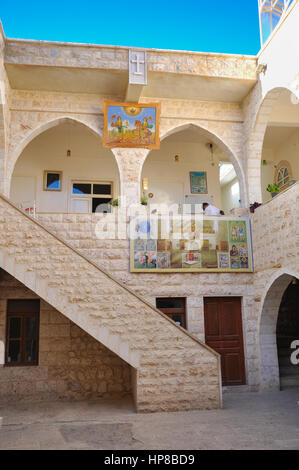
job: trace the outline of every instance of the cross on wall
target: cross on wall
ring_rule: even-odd
[[[135,58],[132,58],[131,61],[132,64],[136,64],[136,71],[132,73],[134,73],[136,75],[143,75],[143,73],[140,69],[140,65],[144,65],[145,64],[145,60],[143,60],[137,55],[139,54],[135,54]]]

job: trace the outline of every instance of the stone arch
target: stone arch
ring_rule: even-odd
[[[203,132],[209,139],[213,143],[224,152],[228,154],[236,172],[239,181],[240,187],[240,194],[242,203],[242,207],[248,207],[248,197],[246,184],[245,179],[245,174],[240,160],[235,153],[227,143],[214,131],[210,130],[206,127],[204,125],[192,122],[183,122],[185,123],[175,125],[164,130],[160,134],[161,142],[171,135],[189,128],[193,127]],[[142,173],[144,164],[151,152],[149,150],[144,156],[144,158],[140,167],[139,178],[139,185],[141,182]]]
[[[293,90],[285,86],[273,88],[267,91],[262,97],[257,108],[257,111],[253,120],[248,147],[248,153],[247,168],[248,176],[249,198],[249,203],[258,202],[262,202],[261,175],[261,169],[262,153],[265,134],[271,113],[281,94],[281,92],[286,90],[297,99]]]
[[[36,127],[32,130],[31,128],[27,129],[28,126],[24,126],[25,128],[23,137],[10,153],[8,160],[5,178],[4,194],[9,197],[10,190],[11,184],[11,180],[15,166],[18,160],[22,153],[29,144],[37,137],[46,131],[63,123],[68,122],[74,122],[79,124],[91,130],[93,134],[101,139],[103,134],[101,129],[98,123],[92,123],[87,120],[72,116],[72,117],[65,115],[66,116],[56,117],[41,124]],[[119,164],[117,160],[113,151],[112,152],[114,157],[117,165],[118,171],[119,176],[120,172]]]
[[[287,270],[278,270],[271,278],[267,285],[262,301],[262,306],[258,332],[260,348],[260,390],[280,390],[280,380],[277,347],[276,330],[279,310],[283,295],[288,286],[294,277],[299,279],[299,272],[295,273]]]

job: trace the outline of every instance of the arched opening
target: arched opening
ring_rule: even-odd
[[[277,341],[280,381],[280,385],[282,389],[294,386],[299,387],[299,365],[292,362],[292,356],[293,350],[292,345],[294,342],[299,340],[299,280],[294,278],[287,288],[283,295],[279,310],[276,333],[277,337]]]
[[[187,124],[171,131],[162,140],[160,150],[150,152],[142,168],[141,183],[141,190],[144,195],[149,198],[149,202],[153,204],[178,204],[178,206],[200,204],[207,202],[215,205],[228,215],[232,209],[242,206],[245,199],[242,172],[235,158],[232,153],[219,138],[207,131],[192,124]]]
[[[0,398],[0,404],[23,402],[80,401],[104,402],[108,399],[116,406],[123,404],[133,410],[132,379],[135,369],[85,331],[6,271],[0,268],[0,373],[1,377]]]
[[[292,364],[291,360],[292,352],[291,346],[294,340],[299,340],[299,313],[298,309],[299,301],[299,282],[297,278],[289,274],[283,274],[274,281],[268,291],[265,298],[261,315],[260,332],[261,377],[261,388],[264,390],[276,390],[292,386],[299,386],[299,366]]]
[[[261,184],[262,202],[266,202],[279,193],[284,191],[299,180],[299,161],[298,157],[299,145],[299,106],[294,94],[290,91],[286,89],[281,89],[270,109],[265,126],[264,140],[263,140],[261,156]]]
[[[25,211],[35,206],[37,212],[44,213],[78,213],[111,212],[109,201],[118,198],[120,190],[119,171],[112,151],[102,147],[100,136],[87,126],[74,120],[66,118],[58,121],[31,140],[21,153],[15,165],[12,176],[10,188],[10,199]]]

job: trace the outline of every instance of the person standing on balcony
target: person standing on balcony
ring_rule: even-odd
[[[213,216],[217,216],[224,215],[224,212],[213,205],[208,203],[204,203],[203,205],[204,215]]]

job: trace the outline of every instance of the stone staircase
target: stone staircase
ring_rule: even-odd
[[[283,390],[295,387],[299,388],[299,365],[292,365],[290,358],[293,351],[289,348],[284,348],[278,350],[279,360],[280,380],[280,384],[281,390]],[[292,342],[290,339],[290,343]]]
[[[137,410],[141,412],[189,410],[196,409],[213,409],[221,407],[221,372],[219,355],[173,322],[90,260],[53,234],[44,226],[24,213],[0,194],[0,267],[6,271],[105,346],[132,366],[134,398]]]

